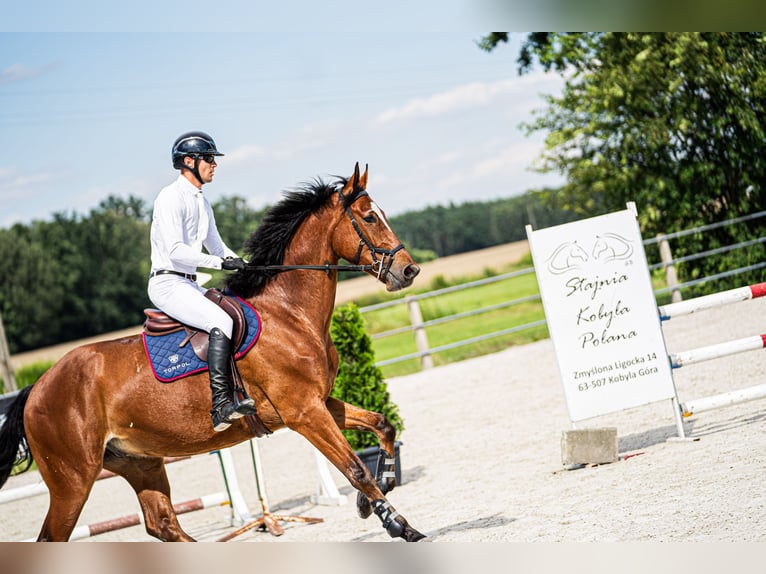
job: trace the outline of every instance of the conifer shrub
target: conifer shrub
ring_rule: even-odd
[[[380,368],[376,367],[372,340],[365,330],[364,321],[358,307],[353,302],[339,307],[334,310],[330,333],[339,355],[339,369],[331,396],[348,403],[384,415],[397,431],[397,436],[405,428],[397,407],[392,401]],[[374,446],[379,446],[377,438],[374,434],[366,431],[344,430],[343,434],[355,451]]]

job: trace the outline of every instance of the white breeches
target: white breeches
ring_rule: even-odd
[[[230,316],[217,305],[203,296],[207,289],[185,278],[168,274],[156,276],[149,279],[148,288],[149,298],[156,307],[178,321],[209,333],[213,328],[217,327],[230,339],[232,335],[233,322]]]

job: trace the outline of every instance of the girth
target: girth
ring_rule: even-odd
[[[207,361],[208,339],[208,333],[181,323],[158,309],[145,309],[144,333],[151,336],[158,336],[182,330],[186,330],[187,336],[178,347],[182,347],[190,343],[196,355],[203,361]],[[219,289],[207,289],[205,297],[220,306],[233,320],[232,341],[232,349],[238,349],[246,336],[247,330],[246,320],[241,307],[237,301],[231,297],[224,295]]]

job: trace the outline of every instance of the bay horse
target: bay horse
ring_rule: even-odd
[[[289,191],[268,211],[259,227],[245,242],[246,268],[226,277],[227,288],[259,311],[263,326],[259,342],[237,363],[241,377],[267,432],[286,427],[302,435],[328,459],[357,490],[357,512],[365,519],[374,511],[388,534],[411,542],[425,538],[386,501],[385,493],[395,486],[393,463],[395,428],[382,416],[330,397],[340,359],[329,335],[341,258],[355,263],[349,267],[368,272],[394,291],[410,286],[420,270],[394,233],[383,212],[367,194],[367,167],[361,175],[358,162],[351,177],[337,177],[328,183],[319,178]],[[39,534],[38,541],[67,541],[102,467],[126,479],[138,496],[147,533],[163,541],[194,541],[179,524],[172,505],[164,458],[199,454],[229,447],[254,437],[254,431],[240,418],[223,432],[214,432],[210,422],[211,399],[206,372],[165,384],[156,379],[146,357],[141,334],[77,347],[54,364],[34,385],[20,391],[0,432],[0,487],[17,463],[35,461],[50,493],[49,509]],[[346,441],[340,429],[366,430],[377,434],[384,462],[374,478]]]

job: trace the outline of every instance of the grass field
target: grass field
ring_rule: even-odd
[[[531,273],[485,285],[478,286],[418,301],[424,322],[539,294],[536,276]],[[540,299],[429,326],[425,329],[429,348],[434,348],[528,324],[546,319]],[[413,331],[379,337],[374,335],[411,325],[406,304],[402,303],[393,307],[368,311],[363,314],[368,333],[373,337],[373,346],[377,363],[418,352]],[[512,333],[441,351],[432,355],[433,365],[440,365],[499,351],[514,345],[521,345],[549,337],[546,325],[538,325]],[[498,275],[533,267],[531,256],[527,255],[515,263],[507,265],[496,273],[485,270],[481,275],[458,278],[448,281],[441,277],[434,277],[429,285],[409,294],[429,292],[443,287],[465,283],[493,275]],[[387,379],[420,371],[420,357],[380,366]],[[358,303],[361,308],[394,298],[383,294],[360,299]],[[653,286],[656,290],[666,285],[662,272],[657,270],[652,277]],[[658,297],[658,304],[669,303],[669,296]]]
[[[479,309],[538,294],[538,286],[534,274],[527,274],[418,301],[424,322]],[[536,300],[457,319],[426,327],[429,349],[545,319],[541,302]],[[406,304],[365,312],[364,317],[368,332],[372,337],[377,362],[417,352],[414,334],[410,331],[375,339],[376,334],[410,325],[410,320]],[[528,343],[548,336],[547,328],[542,325],[515,333],[500,336],[468,345],[442,351],[431,356],[435,365],[443,364],[498,351],[513,345]],[[434,278],[430,285],[409,294],[428,292],[438,288],[531,267],[531,259],[526,257],[516,263],[507,266],[498,273],[485,272],[480,276],[460,278],[449,282],[439,277]],[[420,359],[412,359],[381,366],[385,377],[398,376],[418,371]],[[387,299],[383,296],[360,301],[360,308]]]

